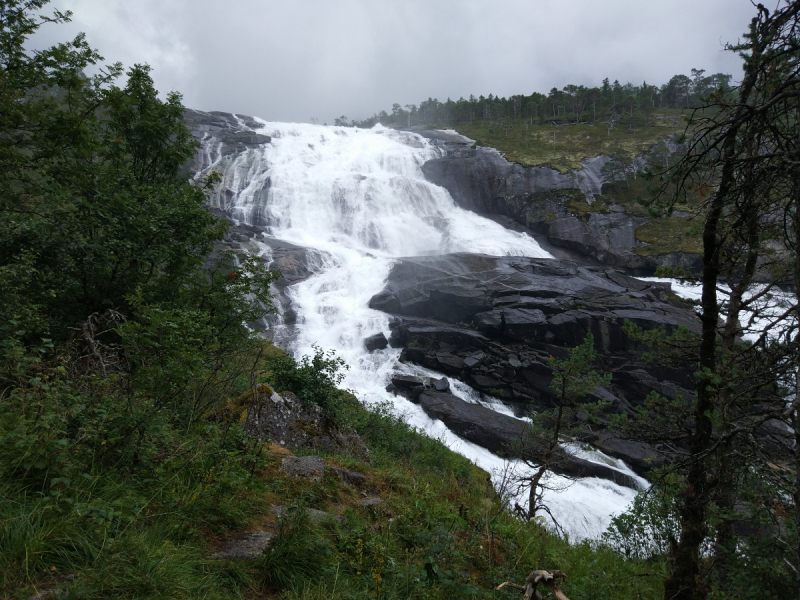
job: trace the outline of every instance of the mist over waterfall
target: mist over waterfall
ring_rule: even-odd
[[[276,324],[272,333],[276,342],[297,357],[314,352],[314,347],[334,350],[350,367],[343,386],[352,390],[365,403],[389,402],[412,423],[499,476],[504,461],[483,448],[459,438],[438,421],[431,420],[418,406],[385,390],[391,374],[401,368],[405,374],[436,375],[416,365],[397,363],[400,351],[391,348],[368,354],[363,338],[379,332],[390,335],[388,314],[368,308],[369,299],[382,289],[395,258],[460,252],[552,258],[533,238],[458,207],[447,190],[426,181],[420,166],[442,155],[442,149],[420,135],[378,127],[371,130],[258,121],[257,133],[270,136],[272,141],[229,156],[222,151],[222,144],[213,138],[204,139],[204,173],[215,170],[224,178],[212,201],[238,221],[264,228],[270,237],[315,250],[315,274],[285,289],[297,318],[293,325]],[[596,536],[608,525],[610,514],[620,512],[632,499],[636,492],[603,480],[585,478],[551,499],[554,514],[574,537]],[[461,382],[452,381],[453,391],[460,397],[512,414],[501,402],[480,395]],[[601,456],[602,460],[636,477],[623,463]],[[270,245],[256,241],[257,251],[269,260]]]

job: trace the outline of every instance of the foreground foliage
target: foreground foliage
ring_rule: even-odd
[[[359,491],[330,476],[314,486],[286,476],[278,469],[283,455],[270,452],[269,446],[244,439],[233,421],[204,419],[189,427],[161,426],[159,446],[140,458],[147,466],[138,469],[125,460],[104,466],[90,441],[28,427],[26,443],[3,444],[2,465],[20,465],[16,471],[3,468],[0,546],[1,597],[26,597],[34,590],[60,584],[68,598],[200,598],[280,597],[293,598],[497,597],[490,589],[503,580],[524,578],[533,564],[563,569],[571,575],[565,590],[576,597],[612,598],[659,597],[661,562],[626,560],[614,550],[588,543],[570,545],[536,521],[525,524],[510,515],[480,468],[380,409],[370,411],[350,405],[345,418],[355,425],[372,452],[370,464],[341,456],[329,456],[329,462],[367,474],[367,487],[384,500],[377,508],[358,508]],[[242,564],[208,560],[210,550],[221,536],[256,526],[273,528],[280,534],[275,548],[261,559]],[[336,511],[346,504],[347,525],[311,523],[299,510],[276,523],[268,508],[274,503]],[[35,451],[45,445],[69,448],[60,464],[74,467],[57,478],[35,464]],[[51,393],[39,390],[39,402],[49,398],[54,404],[37,406],[39,417],[50,424],[64,417]],[[325,371],[317,371],[316,388],[333,398],[342,393],[329,384]],[[265,347],[267,356],[281,355]],[[270,358],[258,367],[269,368]]]
[[[657,488],[657,502],[643,497],[602,542],[567,543],[538,521],[514,518],[480,469],[380,407],[366,410],[351,393],[338,389],[343,363],[322,350],[298,363],[259,337],[249,326],[271,310],[269,286],[277,277],[254,259],[224,252],[217,246],[227,226],[204,210],[205,189],[215,181],[191,182],[181,173],[197,147],[184,124],[179,94],[160,100],[145,65],[129,69],[124,86],[119,64],[87,79],[82,71],[101,59],[81,37],[43,52],[25,52],[23,41],[43,23],[68,20],[68,13],[34,18],[46,0],[0,0],[0,429],[0,598],[27,598],[37,591],[61,589],[61,598],[431,598],[515,596],[493,588],[501,581],[522,581],[532,568],[560,569],[569,575],[563,590],[573,598],[660,598],[667,569],[664,523],[673,523],[684,479]],[[360,491],[330,476],[315,486],[286,476],[279,469],[282,451],[244,436],[239,427],[242,398],[263,383],[323,406],[338,422],[355,427],[372,452],[369,464],[344,456],[327,456],[328,462],[366,474],[366,488],[383,499],[377,507],[359,506]],[[786,574],[774,568],[782,557],[772,529],[777,509],[763,501],[782,492],[758,478],[747,481],[765,533],[734,558],[749,571],[774,577],[768,589],[777,598]],[[260,526],[279,533],[274,549],[255,561],[233,563],[209,558],[224,538]],[[348,525],[313,523],[300,509],[307,507],[344,513]],[[765,586],[732,574],[727,587],[746,598]],[[295,507],[278,522],[269,509],[274,503]],[[640,543],[644,534],[658,529],[660,547]],[[729,514],[710,514],[719,523],[731,522]],[[780,520],[793,536],[791,520]]]
[[[508,516],[479,469],[384,411],[366,411],[351,394],[338,390],[342,362],[323,351],[299,364],[261,339],[247,326],[271,310],[269,285],[276,277],[255,260],[213,249],[228,227],[204,209],[205,189],[215,181],[190,182],[182,170],[197,148],[184,123],[179,94],[160,100],[145,65],[124,71],[114,64],[90,79],[82,71],[101,60],[82,37],[42,52],[25,52],[23,42],[42,24],[69,20],[68,12],[42,17],[45,0],[0,2],[0,438],[0,598],[27,598],[35,592],[60,589],[64,598],[228,598],[284,596],[389,597],[483,596],[503,575],[524,573],[534,560],[573,570],[576,589],[596,583],[595,573],[615,568],[635,569],[611,551],[593,552],[589,546],[570,547],[536,524],[523,524]],[[228,410],[253,387],[266,382],[317,403],[357,428],[372,451],[371,465],[336,456],[331,461],[367,474],[370,488],[385,498],[380,510],[347,508],[348,527],[314,525],[299,514],[276,524],[268,508],[274,503],[326,508],[360,499],[358,492],[335,479],[313,487],[283,476],[268,445],[243,438],[237,411]],[[275,549],[258,561],[242,564],[211,561],[210,552],[227,534],[266,524],[280,532]],[[609,584],[607,597],[629,597],[632,586]]]

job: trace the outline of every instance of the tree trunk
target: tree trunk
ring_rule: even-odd
[[[795,355],[797,359],[795,367],[795,406],[793,424],[795,443],[795,481],[793,493],[793,500],[795,508],[795,521],[796,527],[800,528],[800,348],[795,348]],[[793,229],[795,261],[794,274],[795,293],[800,296],[800,166],[796,167],[793,195],[794,213]],[[800,597],[800,534],[797,534],[795,553],[795,571],[798,597]],[[797,146],[796,151],[800,159],[800,129],[798,129]],[[795,337],[795,345],[800,347],[800,332]],[[800,323],[800,301],[797,305],[797,319]],[[800,95],[798,95],[798,113],[800,116]]]
[[[738,475],[733,454],[735,450],[735,440],[731,440],[717,449],[717,485],[716,503],[722,514],[721,521],[717,528],[717,535],[714,548],[714,566],[717,584],[721,591],[726,591],[733,568],[732,562],[735,557],[734,509],[738,484]],[[758,199],[750,197],[740,210],[746,230],[748,255],[740,281],[732,287],[728,305],[728,312],[721,342],[721,350],[724,355],[733,351],[737,340],[741,335],[740,317],[744,296],[752,285],[756,270],[760,240],[759,233],[760,229]],[[733,407],[729,406],[733,389],[722,387],[719,392],[718,411],[721,415],[720,435],[726,435],[730,430]],[[738,228],[740,223],[736,222],[733,227]]]
[[[693,431],[689,440],[689,463],[685,484],[679,496],[680,539],[672,544],[670,574],[665,582],[665,598],[671,600],[705,600],[708,590],[700,579],[700,548],[707,535],[707,514],[711,499],[710,474],[705,454],[712,440],[713,428],[712,418],[717,408],[717,391],[713,379],[717,369],[717,330],[720,310],[717,300],[717,286],[720,273],[719,228],[728,197],[735,184],[736,175],[734,161],[737,150],[737,138],[741,124],[740,117],[749,100],[756,81],[763,42],[755,38],[752,45],[752,54],[747,62],[738,100],[722,145],[720,160],[722,167],[719,186],[709,205],[703,232],[703,257],[701,313],[702,330],[699,361],[700,371],[697,376]]]

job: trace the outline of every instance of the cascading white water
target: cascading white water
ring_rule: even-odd
[[[369,299],[383,288],[395,257],[462,252],[552,258],[530,236],[508,230],[489,220],[457,207],[447,191],[426,181],[420,167],[425,161],[439,157],[442,151],[420,136],[376,126],[373,130],[264,122],[259,132],[272,136],[272,144],[240,153],[224,170],[223,185],[230,199],[227,206],[235,218],[267,224],[271,234],[278,239],[321,251],[320,272],[286,290],[298,317],[296,328],[285,342],[296,357],[313,353],[313,346],[334,350],[350,366],[344,384],[366,403],[389,401],[411,424],[424,429],[498,477],[505,465],[499,457],[454,435],[440,422],[429,419],[417,405],[384,391],[400,352],[390,349],[370,354],[364,349],[363,338],[378,332],[389,334],[389,316],[366,307]],[[636,493],[606,481],[586,478],[550,500],[555,515],[573,537],[597,536],[608,525],[611,514],[622,511]],[[478,396],[458,381],[454,383],[456,390],[466,401],[478,401]],[[403,372],[427,373],[424,369],[403,365]],[[615,468],[632,475],[626,465],[611,462]],[[605,462],[612,460],[597,453],[588,458]]]

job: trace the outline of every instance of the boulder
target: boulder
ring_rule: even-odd
[[[388,344],[388,340],[383,332],[379,332],[364,339],[364,345],[367,350],[371,352],[377,350],[381,350],[387,348]]]
[[[524,458],[535,463],[544,450],[537,448],[530,443],[528,423],[500,413],[477,404],[469,403],[451,394],[432,391],[425,391],[418,396],[418,403],[430,417],[441,420],[447,427],[460,436],[493,452],[511,458]],[[560,448],[551,466],[553,472],[574,477],[597,477],[611,480],[618,484],[635,489],[639,489],[638,483],[628,475],[609,466],[588,461],[572,455]]]
[[[240,534],[223,542],[221,548],[209,557],[214,560],[250,560],[258,558],[272,547],[277,537],[275,533],[262,530],[255,530]]]
[[[397,374],[392,376],[391,381],[392,383],[398,390],[407,392],[417,387],[422,386],[424,387],[424,383],[419,377]]]
[[[607,432],[600,432],[586,431],[581,436],[582,440],[591,444],[606,454],[615,458],[621,459],[640,475],[644,475],[649,471],[663,465],[663,459],[654,449],[643,443],[622,438]]]
[[[337,522],[344,525],[347,521],[346,517],[311,508],[294,507],[283,505],[272,505],[269,511],[279,518],[285,518],[294,511],[301,511],[306,514],[311,521],[318,522]]]
[[[290,392],[276,393],[268,386],[263,385],[258,387],[242,424],[243,432],[262,441],[272,441],[282,446],[295,449],[313,449],[346,454],[365,461],[369,461],[369,452],[366,446],[355,431],[348,427],[341,427],[326,413],[318,406],[301,400]]]
[[[374,507],[378,506],[382,503],[382,499],[379,497],[368,497],[354,503],[356,506],[367,507]]]
[[[443,377],[439,379],[432,378],[430,381],[431,386],[434,391],[441,392],[449,392],[450,388],[450,383],[446,377]]]
[[[438,378],[421,378],[408,375],[396,374],[391,377],[391,383],[388,387],[387,390],[415,400],[424,390],[430,390],[440,392],[450,392],[450,382],[446,377]]]
[[[365,485],[367,480],[366,476],[360,473],[351,471],[338,467],[329,465],[327,468],[335,473],[340,479],[343,482],[357,487]]]
[[[286,457],[282,459],[281,466],[281,470],[289,475],[306,479],[315,483],[319,483],[324,476],[325,464],[322,458],[318,456],[306,456],[304,457]]]

